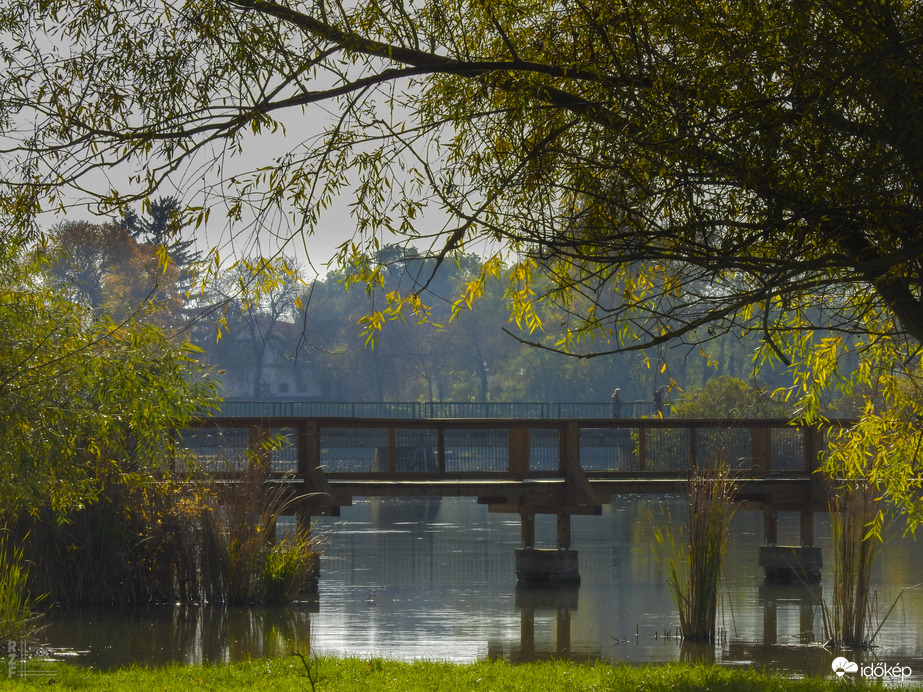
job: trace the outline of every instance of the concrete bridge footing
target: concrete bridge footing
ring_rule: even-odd
[[[561,584],[576,585],[580,583],[578,560],[578,551],[569,549],[538,549],[529,547],[516,549],[516,572],[519,584],[540,585],[554,585]]]
[[[821,578],[822,561],[821,548],[810,546],[760,546],[759,553],[759,564],[764,570],[766,582],[773,584],[806,583],[818,583]]]
[[[763,509],[764,519],[764,536],[765,544],[759,547],[759,566],[763,568],[766,582],[771,584],[816,583],[821,580],[822,560],[821,548],[814,546],[814,518],[812,510],[800,510],[800,545],[778,545],[778,511],[772,507]]]
[[[535,514],[530,512],[521,512],[521,527],[522,547],[517,549],[515,555],[515,570],[519,585],[579,585],[580,581],[578,551],[570,549],[571,539],[571,518],[569,514],[557,514],[557,549],[535,549]]]

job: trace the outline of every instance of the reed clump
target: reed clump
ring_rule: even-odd
[[[7,536],[3,536],[0,540],[0,641],[6,642],[11,640],[16,641],[29,637],[35,630],[39,616],[35,612],[35,608],[41,598],[33,598],[28,586],[28,566],[24,561],[22,548],[11,546]]]
[[[309,581],[317,561],[316,541],[303,528],[276,544],[274,538],[275,519],[296,500],[285,493],[284,484],[268,485],[266,473],[257,467],[235,483],[164,476],[141,483],[112,483],[91,503],[62,515],[48,508],[19,516],[11,526],[21,541],[24,559],[34,566],[27,578],[32,593],[48,594],[48,601],[57,604],[129,605],[167,603],[239,603],[284,602],[292,600]]]
[[[872,571],[875,559],[882,546],[881,529],[884,516],[880,494],[867,479],[846,484],[831,504],[830,511],[833,540],[833,589],[831,605],[823,607],[823,625],[828,645],[861,648],[870,646],[875,634],[871,631],[873,616],[870,596]]]
[[[219,600],[222,592],[220,535],[215,532],[212,523],[214,496],[198,484],[162,478],[141,484],[110,483],[92,502],[63,514],[46,507],[35,513],[19,515],[14,530],[23,537],[22,544],[31,565],[30,584],[35,592],[48,594],[48,601],[58,604],[132,605],[150,603]]]
[[[711,642],[715,640],[718,592],[722,562],[727,542],[729,526],[733,511],[731,499],[733,487],[727,476],[727,465],[716,464],[712,467],[696,467],[690,476],[688,516],[685,526],[674,532],[670,527],[670,523],[655,530],[656,547],[660,552],[658,559],[665,573],[669,589],[677,607],[682,637],[687,641]]]
[[[306,528],[300,526],[291,534],[276,540],[276,518],[292,511],[292,506],[304,498],[292,494],[290,485],[283,482],[271,482],[268,471],[260,464],[250,464],[237,483],[227,485],[224,496],[226,542],[225,546],[228,569],[227,601],[235,603],[260,602],[278,603],[291,601],[316,574],[319,545]]]

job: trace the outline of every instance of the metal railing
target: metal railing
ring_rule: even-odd
[[[219,418],[260,417],[269,418],[292,417],[356,418],[440,419],[607,419],[612,417],[611,403],[585,402],[546,403],[542,402],[341,402],[319,401],[225,401],[214,415]],[[621,418],[632,419],[658,415],[652,401],[629,401],[621,403]],[[668,416],[669,408],[664,406],[663,415]]]

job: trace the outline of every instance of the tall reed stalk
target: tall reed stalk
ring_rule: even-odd
[[[861,648],[871,645],[871,615],[870,587],[872,567],[882,544],[878,533],[869,530],[876,522],[882,520],[879,494],[870,482],[864,480],[845,486],[830,508],[834,555],[832,607],[823,607],[823,621],[826,641],[833,645]]]
[[[714,468],[695,468],[690,478],[689,489],[689,514],[685,530],[681,528],[676,536],[668,527],[655,529],[655,538],[659,550],[666,555],[666,562],[661,561],[671,594],[677,607],[683,639],[689,641],[715,641],[719,578],[733,510],[731,501],[732,485],[727,478],[727,465],[716,464]]]

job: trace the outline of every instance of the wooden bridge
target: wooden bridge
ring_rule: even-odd
[[[738,507],[764,511],[765,542],[770,549],[777,545],[776,520],[780,510],[800,513],[801,540],[791,550],[810,549],[817,559],[816,570],[819,575],[819,549],[813,547],[813,513],[827,509],[832,489],[816,471],[826,444],[821,430],[780,420],[630,419],[418,419],[284,416],[204,418],[180,433],[183,446],[195,456],[197,464],[222,481],[233,482],[255,464],[266,472],[266,482],[283,486],[291,493],[299,520],[306,523],[312,515],[339,515],[339,507],[351,505],[355,497],[474,497],[491,511],[515,513],[521,516],[523,551],[535,550],[535,514],[556,514],[558,559],[571,551],[570,523],[572,515],[595,514],[617,494],[663,494],[687,492],[691,469],[724,464],[733,483],[733,498]],[[786,548],[781,560],[791,563],[790,549]]]

